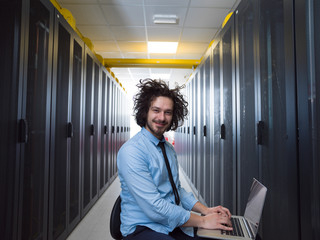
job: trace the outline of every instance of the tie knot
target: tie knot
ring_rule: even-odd
[[[160,148],[164,147],[164,145],[165,143],[160,141],[158,144],[158,146],[162,147]]]

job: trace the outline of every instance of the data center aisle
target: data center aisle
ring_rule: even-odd
[[[118,176],[114,181],[100,198],[97,202],[83,219],[69,236],[66,240],[112,240],[109,229],[109,220],[112,208],[114,203],[116,199],[119,195],[121,190]],[[193,192],[185,177],[184,171],[183,173],[180,166],[180,179],[182,187],[184,187],[187,192]]]

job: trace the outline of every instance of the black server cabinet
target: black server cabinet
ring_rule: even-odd
[[[25,45],[26,27],[20,27],[25,20],[26,16],[21,13],[25,12],[27,1],[23,4],[19,0],[13,1],[2,1],[2,6],[0,10],[0,27],[5,36],[0,39],[0,55],[1,53],[0,66],[1,77],[0,86],[0,109],[1,113],[0,122],[0,130],[1,134],[0,145],[0,191],[1,195],[0,202],[0,231],[2,239],[17,239],[17,220],[19,185],[19,179],[18,175],[21,162],[20,154],[22,156],[26,139],[26,132],[20,131],[25,129],[26,125],[25,117],[21,115],[22,96],[21,95],[23,83],[23,76],[20,70],[23,69],[24,49]],[[19,133],[19,125],[21,127]]]
[[[258,145],[262,145],[262,139],[263,123],[260,119],[260,110],[259,105],[260,101],[259,86],[259,60],[257,57],[257,47],[258,31],[257,26],[258,22],[257,5],[257,1],[246,0],[248,1],[242,1],[236,12],[235,19],[236,42],[235,43],[236,48],[237,90],[237,214],[244,214],[245,209],[249,194],[249,191],[253,178],[260,180],[259,162],[258,149]]]
[[[297,87],[297,103],[298,115],[299,137],[299,161],[300,193],[301,239],[320,239],[320,176],[319,178],[320,166],[319,162],[320,156],[320,77],[320,46],[319,48],[320,36],[319,25],[320,19],[319,15],[320,5],[320,1],[307,1],[299,0],[295,2],[295,19],[296,17],[295,31],[299,34],[296,34],[296,45]]]
[[[112,100],[113,96],[112,89],[112,82],[111,78],[108,77],[107,80],[107,87],[108,91],[107,102],[107,128],[108,132],[107,137],[108,139],[107,144],[107,161],[108,171],[107,173],[108,181],[110,181],[112,176],[111,171],[112,167],[111,163],[112,159],[112,122],[111,123],[112,115]]]
[[[204,154],[204,167],[202,176],[203,180],[204,188],[203,197],[206,203],[211,204],[210,194],[212,187],[210,179],[209,175],[210,177],[211,162],[212,164],[210,152],[211,141],[210,135],[211,129],[211,125],[212,107],[210,99],[211,93],[211,89],[210,85],[211,81],[211,53],[205,60],[204,65],[204,69],[203,77],[204,75],[203,84],[204,84],[203,88],[204,94],[203,101],[203,118],[204,122],[202,128],[202,132],[204,148],[203,150]]]
[[[68,128],[70,122],[70,90],[71,80],[70,76],[71,64],[71,34],[66,24],[64,24],[58,20],[55,25],[54,54],[53,74],[51,116],[52,114],[51,124],[50,165],[50,194],[49,203],[50,207],[49,214],[49,235],[51,239],[56,239],[60,236],[66,235],[67,229],[67,208],[68,174],[70,166],[69,157],[70,141],[71,135]]]
[[[294,52],[293,17],[293,9],[292,2],[279,0],[272,0],[270,1],[261,1],[259,10],[260,18],[259,44],[260,74],[261,114],[261,120],[264,124],[264,130],[262,136],[262,144],[260,147],[262,175],[261,180],[268,188],[268,192],[264,208],[262,230],[263,238],[268,239],[300,239],[299,222],[298,181],[297,149],[296,100]],[[285,223],[281,219],[286,219]]]
[[[212,86],[211,86],[213,94],[212,98],[213,118],[212,116],[213,121],[212,126],[212,142],[210,152],[212,158],[212,166],[210,170],[211,174],[210,175],[210,181],[212,182],[213,186],[211,194],[211,202],[212,206],[216,206],[221,204],[221,168],[222,164],[220,156],[220,148],[221,126],[221,94],[220,87],[221,83],[220,78],[221,74],[220,59],[220,49],[221,41],[217,41],[212,51],[212,74],[213,78],[212,82]]]
[[[80,153],[81,145],[80,127],[81,121],[82,76],[83,42],[75,34],[69,25],[64,19],[62,15],[56,11],[55,16],[54,56],[53,69],[53,79],[51,113],[51,133],[50,156],[50,182],[49,215],[49,239],[65,238],[80,220]]]
[[[107,94],[108,96],[107,87],[107,72],[102,70],[101,83],[101,117],[101,122],[100,124],[101,128],[100,135],[101,143],[100,141],[101,146],[100,157],[100,173],[99,177],[100,181],[99,186],[99,196],[103,193],[106,188],[107,184],[107,169],[108,171],[107,162],[107,125],[106,127],[107,121],[107,106],[106,108],[107,100]]]
[[[29,239],[44,239],[47,237],[48,213],[49,153],[51,86],[52,59],[53,39],[53,21],[54,9],[51,4],[46,1],[30,1],[29,20],[27,16],[24,20],[26,30],[25,43],[28,44],[25,53],[28,59],[24,63],[24,76],[22,82],[21,122],[23,123],[25,131],[24,145],[21,154],[20,182],[19,207],[18,239],[24,238]]]
[[[236,110],[235,101],[235,71],[234,40],[234,17],[232,16],[224,27],[221,33],[220,58],[221,73],[220,80],[221,78],[220,87],[222,100],[221,105],[220,147],[221,169],[221,204],[229,208],[231,212],[236,212],[236,153],[235,136],[236,138],[235,130],[236,119],[235,108]]]
[[[204,65],[201,65],[199,70],[197,74],[197,79],[196,84],[197,92],[196,97],[197,111],[196,115],[197,115],[196,119],[197,119],[196,129],[197,133],[196,143],[197,153],[196,161],[197,169],[196,174],[197,184],[196,186],[199,191],[199,197],[203,198],[204,196],[204,162],[205,162],[204,155],[204,139],[203,135],[204,117],[203,119],[204,105]]]
[[[86,46],[85,57],[85,77],[84,84],[85,88],[84,107],[84,125],[83,123],[84,131],[84,142],[82,166],[83,166],[82,171],[82,216],[85,215],[91,206],[90,204],[92,196],[92,176],[93,142],[94,133],[93,116],[93,92],[94,88],[93,85],[94,81],[93,77],[94,71],[93,64],[94,64],[92,55],[88,51]]]
[[[101,99],[100,95],[101,93],[100,89],[101,89],[100,85],[101,81],[100,74],[100,64],[95,58],[94,65],[94,75],[93,80],[94,78],[93,89],[94,87],[93,94],[93,147],[92,170],[92,196],[93,202],[97,200],[98,196],[99,182],[99,177],[100,157],[100,153],[101,147],[100,143],[101,139],[100,140],[101,135],[100,133],[101,129],[100,122],[101,122],[100,117],[100,112],[101,114],[100,107]]]

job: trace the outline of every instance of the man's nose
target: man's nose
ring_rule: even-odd
[[[162,121],[165,119],[165,115],[164,112],[159,112],[158,116],[159,120],[163,120]]]

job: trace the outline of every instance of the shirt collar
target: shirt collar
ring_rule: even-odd
[[[157,146],[159,143],[160,142],[165,142],[165,140],[163,136],[161,140],[160,140],[157,138],[144,127],[142,127],[141,131],[143,135]]]

